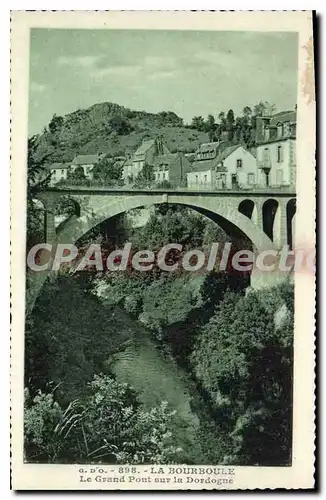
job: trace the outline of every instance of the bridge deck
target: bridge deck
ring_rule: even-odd
[[[267,197],[271,196],[286,197],[295,197],[296,195],[294,189],[288,188],[284,189],[280,188],[265,188],[250,190],[241,189],[237,190],[194,190],[185,188],[171,189],[155,189],[151,188],[145,189],[129,189],[125,187],[117,188],[102,187],[70,186],[57,187],[53,186],[46,189],[49,192],[81,194],[105,194],[148,195],[155,195],[160,194],[193,196],[204,195],[209,196],[230,197],[245,197],[256,196]]]

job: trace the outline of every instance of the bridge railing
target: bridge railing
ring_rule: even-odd
[[[112,193],[128,193],[132,194],[141,193],[178,193],[201,194],[215,194],[228,196],[231,195],[266,194],[264,195],[273,194],[287,194],[295,197],[295,188],[291,186],[282,186],[278,187],[274,186],[249,188],[225,189],[216,189],[179,187],[171,188],[132,188],[124,186],[118,187],[91,186],[73,185],[62,185],[60,186],[49,186],[45,191],[63,193],[67,192]]]

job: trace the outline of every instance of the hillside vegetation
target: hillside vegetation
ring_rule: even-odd
[[[133,111],[116,104],[106,102],[97,104],[83,110],[78,110],[63,117],[54,115],[48,126],[44,130],[39,139],[39,153],[42,155],[46,154],[48,162],[69,162],[78,154],[86,154],[103,153],[113,155],[121,155],[128,151],[133,152],[141,143],[143,139],[156,137],[160,135],[171,152],[180,151],[193,152],[199,144],[209,140],[208,133],[184,126],[182,118],[178,117],[174,112],[148,113],[144,111]]]

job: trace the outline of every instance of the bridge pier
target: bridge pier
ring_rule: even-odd
[[[259,199],[258,199],[256,200],[255,201],[255,208],[254,215],[252,219],[253,223],[257,226],[258,230],[263,231],[263,201]]]
[[[45,211],[45,240],[47,243],[51,243],[55,242],[56,238],[55,218],[54,207],[48,208],[46,206]]]
[[[44,209],[44,234],[45,242],[49,243],[53,243],[56,241],[57,237],[55,223],[55,211],[58,201],[58,197],[52,195],[48,196],[46,191],[37,195],[38,199],[43,203]]]
[[[273,240],[277,249],[281,249],[285,245],[287,244],[287,205],[286,200],[280,199],[274,224],[274,231]]]

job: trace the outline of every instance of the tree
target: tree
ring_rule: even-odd
[[[93,171],[93,179],[103,185],[110,186],[118,185],[122,184],[122,178],[123,166],[108,155],[106,155],[94,166]]]
[[[248,118],[249,121],[252,114],[252,111],[250,107],[249,106],[245,106],[243,109],[243,116],[247,118]]]
[[[82,166],[78,166],[73,170],[70,168],[68,171],[68,177],[67,175],[68,182],[71,181],[75,181],[81,184],[85,183],[87,179],[86,178],[83,167]]]
[[[234,129],[234,138],[236,142],[241,142],[241,141],[243,137],[243,121],[240,117],[236,117]]]
[[[194,116],[191,123],[191,128],[197,129],[199,131],[204,131],[205,127],[205,122],[203,117],[201,116]]]
[[[215,119],[213,115],[209,114],[205,123],[205,130],[208,134],[209,135],[209,139],[211,142],[215,140],[216,138],[216,126]]]
[[[234,113],[232,109],[230,109],[227,114],[226,119],[226,127],[228,134],[228,140],[231,141],[233,140],[234,134],[234,124],[235,120]]]
[[[226,130],[226,126],[227,124],[226,120],[225,113],[224,111],[221,111],[218,116],[218,118],[220,122],[220,126],[221,126],[223,130]]]
[[[205,123],[205,132],[214,131],[216,127],[215,119],[213,115],[209,114]]]
[[[137,176],[134,185],[134,187],[140,187],[138,188],[144,187],[148,187],[152,186],[155,179],[154,173],[154,169],[152,165],[145,164],[142,169]]]
[[[274,112],[275,114],[275,105],[270,103],[267,101],[260,101],[259,103],[254,106],[254,115],[257,116],[271,116]]]
[[[127,119],[119,115],[116,115],[111,118],[110,119],[108,123],[112,130],[116,132],[119,135],[126,135],[130,133],[133,129],[133,128],[130,123]]]
[[[229,442],[229,449],[224,458],[226,462],[242,464],[279,465],[288,464],[291,456],[292,360],[292,332],[293,324],[291,311],[280,328],[275,325],[275,314],[281,302],[280,298],[284,292],[277,289],[271,291],[263,301],[253,292],[245,297],[227,294],[208,324],[202,328],[192,355],[192,361],[196,375],[210,396],[221,432]]]
[[[28,139],[27,174],[27,249],[31,248],[35,244],[42,242],[44,239],[44,209],[37,204],[35,198],[37,193],[45,189],[48,185],[50,181],[51,175],[49,171],[46,167],[47,161],[50,153],[43,152],[39,151],[40,136],[35,135]]]
[[[49,124],[49,132],[50,130],[51,134],[54,134],[59,131],[62,127],[64,123],[64,121],[63,117],[59,116],[58,116],[55,114],[54,114]]]
[[[175,207],[167,205],[166,209],[164,206],[156,207],[152,213],[146,225],[136,231],[133,236],[133,243],[136,248],[148,248],[154,251],[162,248],[162,246],[172,242],[179,243],[187,247],[196,248],[201,246],[205,225],[205,219],[192,210],[177,206]]]

